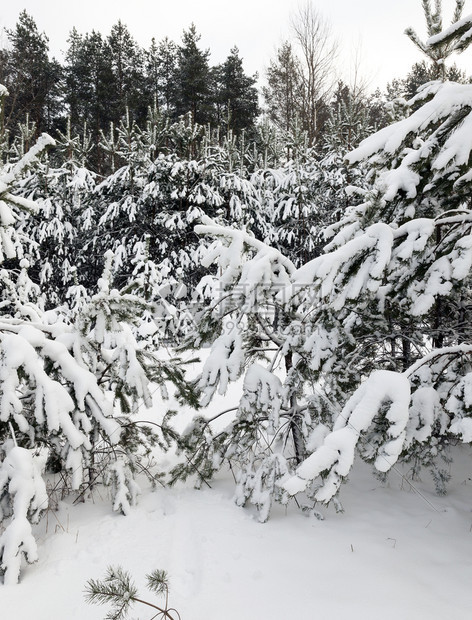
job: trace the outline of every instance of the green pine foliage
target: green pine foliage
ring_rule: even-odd
[[[256,86],[257,75],[251,77],[246,75],[243,68],[243,61],[239,54],[238,48],[234,46],[225,62],[214,69],[217,88],[216,109],[217,119],[216,124],[224,131],[230,131],[237,135],[239,135],[246,130],[246,138],[254,138],[254,131],[257,118],[259,114],[258,95]]]
[[[100,605],[111,604],[111,609],[105,617],[109,620],[124,620],[129,617],[130,609],[136,602],[152,610],[148,612],[153,614],[150,618],[158,618],[164,620],[180,620],[181,616],[176,609],[169,607],[169,586],[167,573],[162,570],[154,570],[146,576],[148,590],[159,597],[165,596],[165,601],[163,606],[152,603],[138,597],[138,590],[129,573],[118,566],[108,568],[104,578],[100,580],[90,579],[86,585],[85,594],[87,602]]]
[[[62,114],[60,99],[60,81],[62,77],[62,68],[56,60],[49,58],[49,45],[47,35],[39,32],[33,18],[22,10],[15,28],[7,32],[9,43],[9,48],[3,52],[2,65],[2,82],[10,93],[10,97],[5,100],[4,121],[4,127],[11,132],[15,130],[18,123],[24,121],[27,114],[36,127],[35,139],[44,131],[50,131],[59,125]]]

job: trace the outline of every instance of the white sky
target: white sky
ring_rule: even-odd
[[[25,9],[35,20],[39,29],[48,35],[52,54],[59,58],[67,46],[67,36],[74,25],[82,33],[96,29],[107,35],[112,26],[121,18],[140,45],[147,47],[153,37],[160,41],[165,35],[179,43],[183,31],[193,22],[202,36],[201,46],[210,49],[212,65],[223,62],[232,46],[237,45],[243,58],[246,72],[262,75],[276,48],[289,34],[289,15],[299,4],[298,0],[239,0],[228,2],[220,0],[3,0],[0,15],[0,28],[13,28],[21,10]],[[414,62],[422,59],[422,55],[403,33],[406,27],[413,26],[423,39],[425,35],[424,20],[420,0],[313,0],[314,6],[330,21],[334,36],[338,39],[342,50],[340,71],[348,81],[352,55],[360,43],[362,51],[361,71],[373,86],[382,86],[395,77],[404,77]],[[446,26],[450,23],[455,2],[451,0],[442,0]],[[472,72],[469,52],[457,63],[468,72]],[[467,0],[464,15],[472,12],[472,0]]]

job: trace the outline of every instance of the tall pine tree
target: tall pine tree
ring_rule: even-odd
[[[249,138],[254,137],[256,119],[259,113],[257,89],[255,85],[258,76],[247,76],[244,71],[242,58],[237,47],[233,47],[225,62],[215,68],[216,86],[217,122],[219,126],[238,135],[245,129]]]
[[[5,106],[4,119],[5,126],[12,132],[16,132],[18,124],[25,121],[26,114],[35,126],[36,137],[42,131],[51,130],[57,126],[61,115],[60,100],[61,68],[57,61],[49,59],[49,47],[48,40],[45,34],[39,32],[36,24],[32,17],[24,10],[20,15],[15,28],[7,32],[10,45],[10,49],[3,52],[3,80],[10,94]]]
[[[198,43],[201,37],[197,32],[195,25],[191,24],[190,28],[182,34],[182,42],[178,49],[178,59],[176,77],[177,87],[175,95],[175,111],[178,116],[190,113],[194,123],[204,124],[210,121],[213,115],[212,104],[211,75],[209,63],[210,50],[203,51],[199,48]]]

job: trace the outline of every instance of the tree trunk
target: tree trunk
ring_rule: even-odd
[[[298,466],[305,458],[305,444],[303,434],[301,428],[301,417],[298,411],[298,406],[296,393],[293,391],[290,396],[290,413],[291,413],[289,426],[292,437],[295,454],[295,459]],[[289,372],[293,365],[292,353],[288,352],[284,357],[285,362],[286,372]]]

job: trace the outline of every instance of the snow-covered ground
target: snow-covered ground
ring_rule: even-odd
[[[138,505],[127,518],[113,513],[105,491],[98,488],[89,502],[73,506],[71,499],[61,503],[58,513],[50,512],[37,529],[40,560],[24,569],[20,585],[1,587],[1,619],[78,620],[104,618],[108,608],[89,605],[84,600],[83,589],[88,578],[101,578],[109,565],[120,565],[132,573],[144,598],[154,599],[145,588],[145,574],[157,568],[168,570],[170,581],[170,603],[180,611],[182,620],[285,620],[289,618],[410,620],[431,619],[465,620],[472,614],[472,481],[469,477],[472,448],[466,446],[456,449],[452,480],[447,497],[436,497],[428,472],[416,486],[423,496],[419,495],[394,471],[384,485],[374,478],[369,467],[359,461],[340,495],[346,513],[337,515],[333,509],[324,509],[325,521],[303,515],[293,507],[286,510],[276,506],[268,523],[260,524],[251,510],[242,509],[232,504],[233,478],[224,475],[199,492],[188,485],[170,489],[144,487]],[[144,607],[134,606],[130,618],[144,620],[153,617]]]

